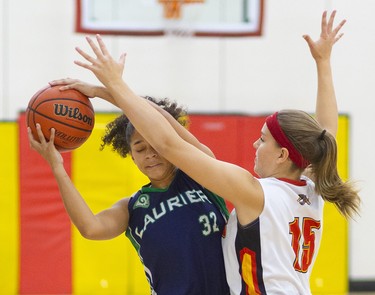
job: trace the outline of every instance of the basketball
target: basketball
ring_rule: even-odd
[[[94,126],[95,120],[95,115],[93,107],[88,97],[76,90],[72,89],[60,91],[61,84],[56,86],[48,86],[40,90],[34,94],[29,103],[26,112],[26,123],[31,129],[34,139],[38,140],[38,135],[36,129],[36,124],[39,123],[44,136],[48,142],[51,132],[51,128],[55,128],[55,138],[54,142],[56,149],[62,152],[67,152],[75,149],[81,146],[90,136]]]

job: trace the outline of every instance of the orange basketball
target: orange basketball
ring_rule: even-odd
[[[81,146],[90,136],[95,122],[95,115],[93,107],[88,97],[84,95],[80,92],[72,89],[60,91],[61,84],[56,86],[48,86],[40,90],[31,98],[26,111],[26,123],[31,129],[34,138],[38,140],[38,136],[36,130],[36,123],[40,123],[43,134],[48,141],[50,137],[50,129],[53,128],[56,130],[54,143],[56,148],[61,152],[65,152],[73,150]]]

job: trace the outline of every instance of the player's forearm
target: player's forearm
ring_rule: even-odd
[[[103,99],[117,107],[118,107],[117,103],[116,102],[113,98],[111,94],[108,90],[107,88],[100,86],[96,86],[95,91],[95,97],[98,97]]]
[[[127,85],[124,81],[119,80],[117,81],[111,81],[107,86],[118,106],[122,110],[132,123],[140,134],[160,153],[165,156],[162,152],[171,147],[172,142],[177,138],[180,138],[176,132],[163,115],[154,108],[143,98],[135,94]]]
[[[57,182],[60,193],[66,210],[71,220],[84,237],[87,237],[89,231],[95,221],[95,217],[90,209],[83,199],[78,191],[73,184],[69,176],[62,165],[57,165],[52,168],[53,173]]]
[[[318,85],[316,107],[316,117],[321,126],[329,131],[331,134],[335,136],[337,132],[338,118],[338,110],[333,80],[332,71],[331,67],[330,60],[321,60],[316,63],[317,68],[318,80]]]
[[[150,102],[149,103],[165,117],[177,133],[182,139],[196,147],[205,153],[212,157],[214,157],[214,155],[212,151],[206,146],[201,143],[197,138],[184,127],[169,113],[154,103]]]

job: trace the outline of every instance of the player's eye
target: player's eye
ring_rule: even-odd
[[[142,152],[146,149],[144,148],[139,148],[135,150],[137,151],[135,152],[140,153]]]

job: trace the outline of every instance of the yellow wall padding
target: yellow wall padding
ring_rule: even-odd
[[[73,234],[72,256],[73,262],[73,294],[124,294],[141,295],[150,293],[150,289],[145,276],[142,265],[135,250],[124,234],[110,241],[91,241],[83,238],[74,227]],[[130,157],[124,159],[107,147],[102,152],[99,149],[106,124],[115,118],[119,114],[96,114],[96,121],[93,133],[84,145],[73,152],[72,169],[72,175],[74,183],[94,213],[98,212],[111,206],[121,198],[129,196],[136,191],[143,185],[148,183],[148,179],[143,175],[133,163]]]
[[[0,227],[0,294],[17,294],[18,290],[19,276],[19,203],[19,180],[18,135],[18,124],[15,122],[0,122],[0,133],[3,138],[0,148]]]
[[[333,204],[326,202],[324,212],[323,235],[319,253],[313,271],[310,281],[313,295],[328,294],[347,294],[348,290],[348,224],[345,218],[338,211]],[[349,117],[340,114],[339,121],[339,127],[337,136],[338,152],[338,168],[341,178],[345,180],[348,178],[348,168],[349,151],[348,147],[349,137]]]

